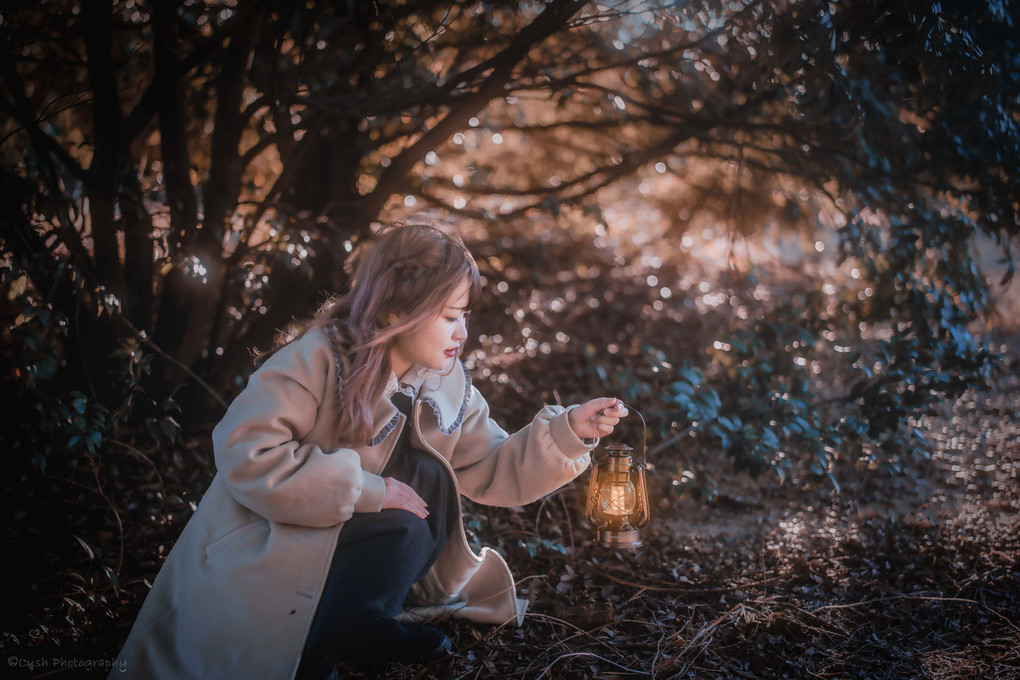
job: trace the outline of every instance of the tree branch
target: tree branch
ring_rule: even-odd
[[[494,98],[503,94],[505,85],[510,80],[515,66],[526,57],[529,50],[563,27],[570,18],[587,3],[582,0],[553,0],[535,20],[521,31],[508,47],[491,60],[492,72],[476,91],[458,99],[454,107],[431,128],[423,132],[416,142],[392,159],[390,166],[382,172],[373,191],[364,197],[362,208],[365,215],[375,215],[414,167],[430,151],[455,132],[467,125],[468,120],[482,109]]]
[[[0,44],[0,72],[14,101],[12,102],[0,97],[0,108],[13,117],[27,132],[39,156],[52,155],[75,177],[83,182],[87,180],[88,173],[55,139],[42,130],[35,116],[32,104],[27,96],[24,83],[17,71],[15,60],[6,45]]]
[[[261,3],[239,3],[233,18],[223,24],[208,37],[200,41],[194,49],[177,61],[176,72],[181,76],[186,75],[208,60],[225,41],[236,33],[243,30],[250,15],[258,9]],[[174,84],[163,79],[169,74],[157,74],[135,106],[124,118],[122,135],[125,140],[134,140],[145,128],[156,114],[160,111],[162,99],[166,96],[167,88],[173,89]],[[159,2],[156,7],[165,3]]]

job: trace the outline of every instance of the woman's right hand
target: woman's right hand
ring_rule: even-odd
[[[423,519],[428,516],[427,504],[415,491],[412,487],[392,477],[384,477],[385,489],[386,489],[382,509],[401,509],[409,511]]]

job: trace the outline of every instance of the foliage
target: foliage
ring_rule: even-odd
[[[86,372],[82,392],[68,376],[75,344],[67,335],[76,326],[33,289],[26,273],[33,265],[24,261],[11,261],[0,267],[0,281],[8,294],[3,300],[3,336],[0,386],[3,396],[4,424],[0,432],[3,514],[1,539],[8,554],[19,556],[4,568],[9,617],[5,613],[5,625],[15,625],[21,613],[33,611],[33,600],[47,602],[59,595],[60,606],[47,605],[46,610],[64,608],[67,622],[109,615],[109,599],[118,598],[126,542],[119,510],[105,493],[109,477],[123,469],[109,453],[111,442],[144,458],[140,450],[159,451],[175,446],[180,429],[174,417],[180,409],[171,396],[158,405],[148,395],[151,390],[147,383],[152,357],[129,339],[108,358],[114,383],[97,390],[93,377]],[[57,262],[55,280],[81,286],[81,276],[70,266]],[[129,479],[141,482],[141,476],[132,469]],[[113,315],[116,311],[106,308],[100,313]]]
[[[68,319],[51,305],[39,299],[31,289],[24,266],[12,265],[0,267],[0,283],[13,294],[4,302],[3,387],[6,425],[2,437],[6,454],[4,462],[9,474],[4,476],[5,491],[24,482],[31,474],[73,465],[78,457],[98,454],[104,438],[116,430],[127,431],[131,436],[149,434],[151,438],[140,443],[147,447],[173,443],[181,429],[172,416],[181,409],[170,396],[159,406],[150,398],[144,386],[153,356],[144,354],[138,343],[129,338],[111,356],[115,381],[111,389],[103,392],[115,398],[105,404],[92,385],[89,395],[77,389],[67,389],[59,370],[68,364]],[[58,263],[57,277],[75,278],[74,269]],[[144,433],[138,426],[144,422]]]

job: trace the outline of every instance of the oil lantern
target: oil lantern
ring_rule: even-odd
[[[641,547],[639,530],[649,519],[649,510],[643,460],[636,463],[632,455],[633,449],[625,444],[605,446],[603,456],[593,457],[586,509],[586,517],[597,530],[597,538],[601,545],[614,548],[633,549]]]

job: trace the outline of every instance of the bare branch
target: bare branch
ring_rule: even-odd
[[[516,64],[527,55],[528,50],[562,27],[585,3],[580,0],[553,0],[537,18],[517,35],[510,45],[492,59],[492,72],[476,91],[461,98],[445,117],[424,133],[405,150],[396,157],[380,176],[376,186],[370,194],[364,197],[363,211],[367,214],[375,214],[411,170],[428,152],[459,129],[463,128],[471,117],[487,105],[490,100],[502,94]]]

